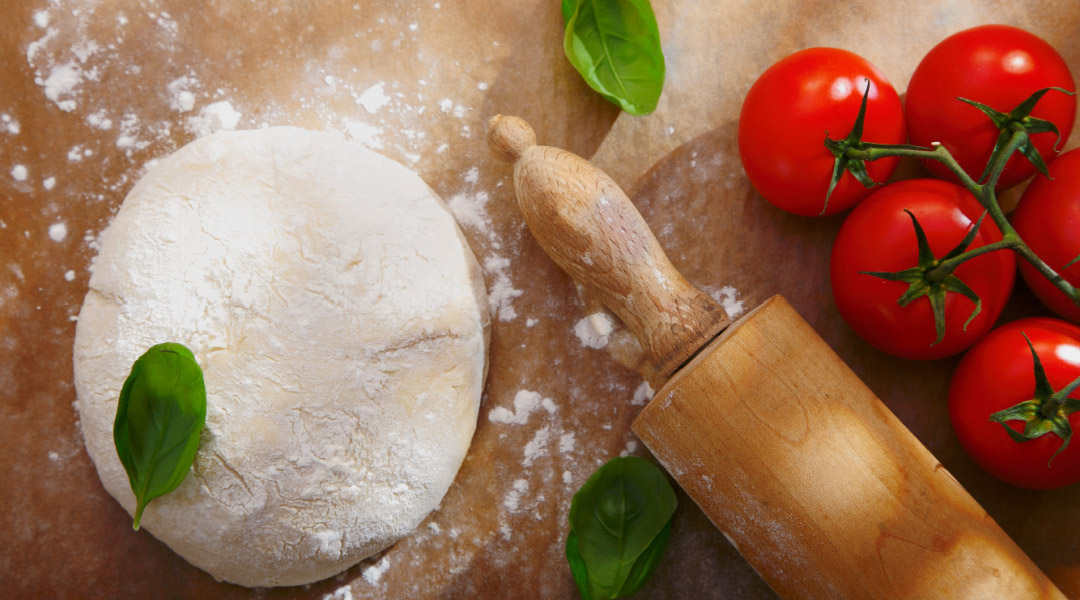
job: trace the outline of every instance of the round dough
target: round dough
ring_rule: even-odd
[[[336,134],[283,127],[216,134],[189,144],[156,165],[137,183],[104,233],[77,328],[73,355],[77,403],[87,449],[108,492],[132,513],[136,503],[113,443],[112,428],[119,392],[134,360],[153,344],[170,340],[188,345],[203,369],[208,396],[207,420],[193,470],[177,490],[148,504],[141,525],[187,560],[220,579],[247,586],[298,585],[326,578],[385,548],[415,528],[441,501],[463,460],[474,431],[486,369],[489,318],[480,269],[449,212],[425,182],[403,166]]]

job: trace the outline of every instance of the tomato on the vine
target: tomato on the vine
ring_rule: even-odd
[[[1075,83],[1067,65],[1060,55],[1044,40],[1024,30],[1004,25],[985,25],[956,33],[937,44],[920,62],[910,80],[905,101],[909,143],[925,147],[937,141],[944,145],[971,177],[978,179],[985,169],[999,136],[999,129],[988,116],[974,106],[956,99],[960,97],[982,103],[1002,113],[1011,112],[1038,90],[1055,86],[1075,92]],[[1072,129],[1076,112],[1076,97],[1052,90],[1038,101],[1029,116],[1055,123],[1061,135],[1060,147],[1067,139]],[[1011,187],[1033,174],[1036,168],[1026,157],[1017,152],[1007,162],[998,182],[999,190]],[[1056,155],[1055,144],[1057,137],[1052,131],[1032,134],[1031,142],[1047,163]],[[955,176],[940,162],[927,160],[923,162],[935,176],[955,181]]]
[[[934,258],[941,259],[963,241],[983,212],[983,208],[969,191],[955,184],[933,179],[916,179],[893,183],[879,189],[855,208],[844,222],[835,240],[831,257],[831,280],[834,299],[841,315],[857,334],[872,345],[890,354],[910,359],[937,359],[954,354],[967,348],[990,329],[1006,303],[1013,286],[1015,275],[1015,256],[1008,250],[991,251],[962,263],[952,273],[981,299],[981,311],[965,325],[977,305],[967,297],[952,291],[944,292],[944,335],[940,342],[929,295],[918,297],[903,307],[897,302],[909,289],[909,283],[884,279],[866,272],[899,272],[919,266],[920,254],[911,214],[916,218],[924,231]],[[1000,230],[988,219],[984,219],[968,249],[975,249],[1001,240]]]
[[[1025,423],[1019,420],[990,421],[992,415],[1038,397],[1032,347],[1038,356],[1051,391],[1060,392],[1080,375],[1080,327],[1061,320],[1045,318],[1029,318],[1010,323],[994,330],[981,340],[964,356],[952,378],[948,398],[950,419],[961,444],[976,463],[992,475],[1008,483],[1031,489],[1053,489],[1080,481],[1080,444],[1070,444],[1055,456],[1062,447],[1063,439],[1052,432],[1021,442],[1003,429],[1003,425],[1018,433],[1024,433]],[[1060,414],[1074,429],[1080,426],[1080,413]],[[1080,389],[1063,397],[1080,399]],[[1041,403],[1030,406],[1037,412]],[[1030,349],[1024,335],[1031,341]],[[1047,410],[1056,417],[1057,411]]]
[[[805,216],[818,216],[825,206],[835,158],[823,144],[826,132],[834,139],[844,138],[850,132],[857,117],[868,79],[870,83],[862,140],[868,142],[890,144],[903,143],[905,135],[903,111],[897,92],[882,73],[866,60],[848,51],[832,48],[810,48],[788,56],[767,69],[752,86],[743,102],[739,123],[738,141],[741,160],[752,184],[765,199],[783,210]],[[826,214],[833,214],[851,207],[871,192],[848,173],[844,173],[828,201]],[[879,183],[887,180],[896,168],[899,159],[892,157],[865,163],[870,177]]]
[[[1038,176],[1029,185],[1011,219],[1018,234],[1039,257],[1074,286],[1080,286],[1080,262],[1064,268],[1080,254],[1080,148],[1062,154],[1049,165],[1049,178]],[[1020,272],[1025,281],[1039,299],[1058,315],[1080,323],[1080,308],[1026,261],[1020,261]]]

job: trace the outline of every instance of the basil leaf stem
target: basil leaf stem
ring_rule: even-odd
[[[655,111],[662,89],[665,76],[665,66],[656,19],[648,0],[561,0],[561,9],[565,24],[564,51],[569,60],[591,88],[630,114],[643,115]]]
[[[192,467],[206,417],[206,394],[202,371],[190,350],[181,344],[164,343],[153,346],[135,361],[120,393],[114,425],[114,441],[117,453],[127,473],[137,504],[132,528],[138,531],[144,507],[152,500],[177,489]]]
[[[637,592],[646,582],[661,560],[671,531],[671,519],[677,504],[675,494],[664,473],[649,461],[636,457],[629,456],[610,460],[598,469],[573,497],[569,517],[570,530],[567,538],[566,553],[574,579],[584,600],[595,600],[620,598]]]

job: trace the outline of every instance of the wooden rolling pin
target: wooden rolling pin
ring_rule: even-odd
[[[613,180],[581,157],[557,148],[537,146],[532,128],[521,118],[497,116],[491,121],[487,145],[498,159],[514,164],[514,182],[520,209],[531,232],[555,262],[605,303],[639,339],[646,357],[640,370],[658,392],[632,425],[635,433],[777,594],[785,599],[950,600],[1030,600],[1065,597],[918,440],[858,378],[781,296],[775,296],[732,324],[714,300],[692,286],[675,270],[637,210]]]

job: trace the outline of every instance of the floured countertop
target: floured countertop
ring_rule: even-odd
[[[10,0],[0,11],[0,335],[0,524],[0,589],[12,597],[99,598],[568,598],[577,596],[563,551],[571,495],[603,461],[624,453],[647,455],[628,427],[650,392],[631,368],[639,350],[622,326],[576,288],[532,241],[514,205],[509,168],[490,159],[484,141],[486,121],[499,112],[529,119],[542,142],[590,157],[626,188],[678,268],[735,315],[781,292],[1067,594],[1080,598],[1080,488],[1036,493],[1005,486],[980,471],[964,454],[948,425],[945,388],[956,359],[920,364],[884,356],[854,336],[832,305],[827,272],[829,248],[843,217],[807,220],[778,212],[751,191],[736,153],[736,120],[743,96],[760,71],[795,50],[816,45],[844,47],[870,59],[902,91],[921,56],[948,33],[995,21],[1030,29],[1058,48],[1075,75],[1080,73],[1080,7],[1070,0],[907,3],[878,2],[654,0],[669,72],[657,112],[642,118],[625,115],[590,91],[562,55],[559,2],[330,2],[142,1]],[[448,202],[484,268],[494,320],[489,379],[471,451],[444,502],[414,534],[382,554],[330,580],[295,588],[252,590],[216,582],[144,532],[132,533],[128,515],[104,490],[83,447],[73,403],[71,348],[97,237],[146,166],[198,136],[222,128],[255,128],[271,124],[338,130],[413,168]],[[680,494],[669,550],[641,598],[773,599],[773,594],[684,494]],[[1043,313],[1025,289],[1019,289],[1003,320]]]

